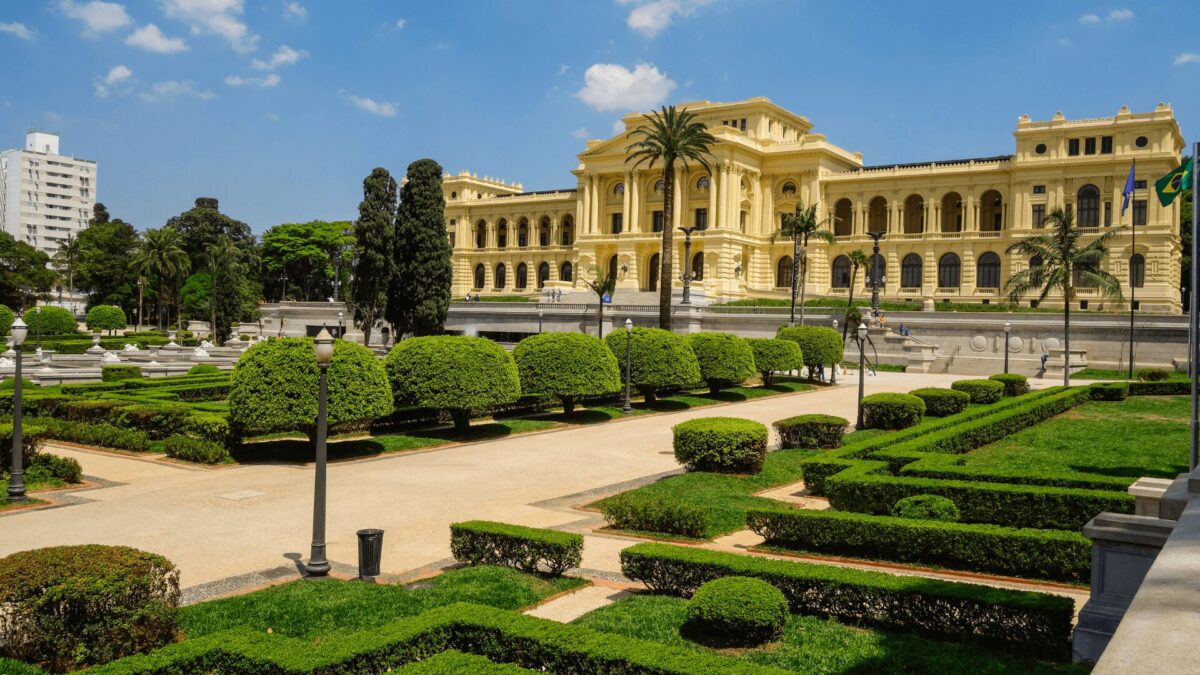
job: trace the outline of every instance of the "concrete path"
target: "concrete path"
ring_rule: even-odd
[[[619,490],[621,484],[642,482],[678,469],[671,449],[671,426],[686,419],[715,415],[747,417],[766,423],[800,413],[833,413],[854,420],[857,385],[847,381],[834,388],[668,414],[640,416],[609,423],[515,436],[423,452],[398,454],[331,465],[329,472],[328,555],[335,563],[356,564],[356,529],[368,527],[385,528],[383,573],[401,575],[426,566],[443,564],[450,555],[448,525],[454,521],[479,518],[543,527],[564,527],[581,520],[581,514],[569,508]],[[312,466],[256,465],[211,469],[69,449],[54,451],[80,460],[86,475],[104,480],[99,487],[71,493],[64,506],[0,515],[0,554],[50,545],[94,543],[127,545],[163,554],[182,570],[181,584],[186,587],[293,565],[298,557],[308,558],[311,537],[313,473]],[[882,373],[867,379],[867,392],[906,391],[925,386],[945,386],[962,376]],[[615,569],[615,555],[628,541],[589,536],[583,567],[610,572]]]

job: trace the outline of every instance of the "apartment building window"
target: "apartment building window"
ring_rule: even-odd
[[[1148,220],[1147,201],[1135,199],[1132,203],[1132,214],[1133,224],[1136,226],[1143,226],[1147,224]]]
[[[1100,150],[1101,154],[1113,154],[1113,136],[1103,136],[1101,139],[1101,148]]]
[[[655,210],[652,214],[652,232],[662,232],[664,228],[664,212],[661,210]]]
[[[1034,185],[1032,189],[1033,194],[1046,194],[1046,185]]]
[[[611,216],[611,234],[620,234],[623,229],[623,213],[613,213]]]
[[[1079,139],[1068,139],[1068,156],[1078,156],[1080,153],[1080,144]]]
[[[695,226],[697,230],[706,230],[708,226],[708,212],[707,208],[697,208],[695,211],[694,227]]]
[[[1096,144],[1096,140],[1093,136],[1085,139],[1084,150],[1084,155],[1092,155],[1096,154],[1097,147]]]
[[[1043,228],[1046,212],[1046,204],[1034,204],[1032,207],[1032,223],[1034,228]]]

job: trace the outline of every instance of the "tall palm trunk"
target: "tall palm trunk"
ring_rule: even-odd
[[[799,325],[803,326],[805,318],[806,277],[807,273],[807,250],[808,238],[806,234],[802,239],[800,254],[800,316]]]
[[[659,328],[671,331],[672,317],[673,243],[673,203],[674,181],[674,158],[669,158],[665,164],[663,173],[664,189],[664,220],[662,236],[661,268],[659,282]]]
[[[843,319],[843,326],[842,337],[843,343],[846,341],[848,328],[848,318],[850,313],[853,309],[853,301],[858,265],[853,265],[850,283],[849,294],[846,315]]]
[[[1070,305],[1073,287],[1067,284],[1064,297],[1064,386],[1070,386]]]

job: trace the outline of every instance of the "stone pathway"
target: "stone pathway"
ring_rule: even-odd
[[[632,595],[631,591],[594,582],[592,585],[552,599],[525,612],[528,615],[564,623],[568,623],[589,612],[611,604]]]

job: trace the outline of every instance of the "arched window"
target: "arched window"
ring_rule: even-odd
[[[665,189],[665,181],[659,178],[655,183],[653,188],[654,192],[658,193],[662,193]]]
[[[797,190],[797,185],[793,182],[789,181],[784,184],[781,191],[783,195],[792,195],[796,194]]]
[[[648,260],[646,274],[646,280],[645,291],[654,291],[658,290],[658,283],[660,271],[661,259],[659,253],[654,253]]]
[[[982,289],[996,289],[1000,288],[1000,258],[995,252],[986,252],[978,258],[977,264],[976,287]]]
[[[561,226],[561,241],[562,245],[571,245],[573,242],[573,218],[569,215],[564,217]]]
[[[849,288],[851,284],[851,261],[846,255],[838,255],[832,263],[832,288]]]
[[[704,259],[702,251],[693,255],[691,277],[692,281],[700,281],[703,279],[704,267]]]
[[[885,198],[881,196],[876,196],[869,202],[868,229],[869,232],[887,232],[887,202]]]
[[[624,183],[619,182],[614,186],[613,191],[613,195],[624,195],[625,189]]]
[[[505,248],[507,244],[507,235],[508,231],[507,222],[505,219],[501,219],[497,226],[497,246],[500,248]]]
[[[475,240],[476,248],[482,249],[486,247],[486,224],[484,220],[479,220],[476,225],[475,236]]]
[[[518,226],[518,246],[522,248],[528,246],[529,238],[529,221],[525,218],[520,218]]]
[[[457,193],[456,191],[452,191],[451,194],[451,199],[456,199],[457,197]]]
[[[952,233],[961,232],[963,228],[963,203],[960,194],[956,192],[950,192],[943,196],[941,209],[942,213],[941,232],[948,233]]]
[[[956,288],[960,287],[961,275],[961,263],[960,259],[956,254],[951,252],[944,255],[940,258],[938,265],[938,288]]]
[[[1035,256],[1030,259],[1029,265],[1031,268],[1036,267],[1041,267],[1043,264],[1043,259],[1039,256]]]
[[[1100,226],[1100,191],[1096,186],[1089,184],[1080,188],[1077,195],[1077,226],[1081,228],[1095,228]]]
[[[568,261],[563,263],[560,269],[560,281],[567,282],[573,282],[573,267],[571,262]]]
[[[920,255],[914,253],[910,253],[903,258],[901,269],[901,287],[906,288],[921,288],[923,285],[923,261]]]
[[[550,267],[548,263],[543,262],[538,266],[537,277],[537,287],[539,290],[543,288],[549,279],[550,273]]]
[[[548,246],[550,243],[550,237],[551,223],[549,217],[544,216],[541,220],[539,226],[539,246],[544,247]]]
[[[1096,288],[1095,279],[1085,274],[1090,272],[1094,273],[1099,271],[1098,261],[1079,262],[1073,270],[1072,276],[1073,276],[1072,284],[1078,288]]]
[[[1133,288],[1143,288],[1145,279],[1145,262],[1143,254],[1134,254],[1130,259],[1130,283]]]
[[[703,176],[698,179],[696,185],[697,190],[708,190],[710,187],[710,178],[707,176]]]
[[[494,288],[498,289],[502,289],[506,287],[506,269],[505,264],[501,263],[496,266],[495,273]]]
[[[778,288],[790,288],[792,283],[792,279],[794,263],[792,257],[788,256],[784,256],[777,262],[775,285]]]
[[[474,270],[474,288],[478,290],[484,288],[486,281],[486,267],[481,263],[476,266]]]
[[[516,269],[515,284],[515,289],[524,290],[527,286],[527,281],[528,271],[526,263],[519,263]]]
[[[904,203],[903,222],[903,233],[923,233],[925,228],[924,217],[924,204],[923,197],[917,194],[913,194],[906,198]]]
[[[837,236],[848,236],[852,234],[853,226],[853,208],[852,203],[849,199],[843,198],[838,201],[835,206],[835,211],[834,234]]]
[[[614,254],[609,258],[608,265],[608,279],[617,279],[618,263],[618,256]]]
[[[984,231],[1001,231],[1003,227],[1003,198],[997,190],[987,190],[980,196],[979,211],[979,230]]]

